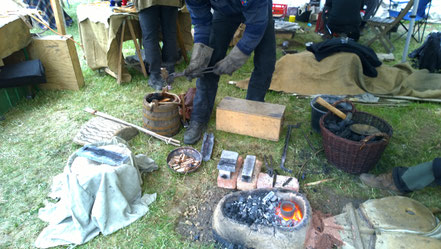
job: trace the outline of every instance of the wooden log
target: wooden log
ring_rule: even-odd
[[[163,141],[167,143],[167,144],[171,144],[175,146],[180,146],[180,141],[178,140],[163,136],[151,131],[136,125],[130,123],[107,114],[97,111],[93,109],[85,107],[84,111],[85,111],[97,116],[98,116],[117,122],[122,124],[136,128],[136,129],[154,137]]]

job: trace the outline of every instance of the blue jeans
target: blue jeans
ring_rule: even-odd
[[[275,68],[276,54],[274,26],[274,22],[272,16],[272,11],[269,7],[269,18],[265,33],[262,39],[254,51],[254,68],[249,82],[246,99],[250,100],[261,101],[263,102],[267,91],[270,85],[273,73]],[[212,27],[209,42],[209,46],[213,48],[214,50],[209,66],[212,66],[224,58],[228,49],[230,42],[233,37],[235,32],[239,25],[245,21],[244,15],[226,16],[221,13],[214,11],[212,23]],[[191,120],[203,123],[208,123],[211,113],[213,109],[220,76],[212,73],[197,79],[196,85],[197,91],[194,99]]]
[[[163,63],[168,70],[172,69],[174,72],[174,66],[178,58],[177,45],[177,32],[176,23],[178,8],[176,7],[155,5],[142,10],[139,13],[139,20],[142,33],[142,38],[145,56],[145,62],[149,64],[150,73],[159,75],[160,73],[161,63]],[[161,49],[159,45],[159,31],[161,27],[163,45],[162,52],[162,57],[161,54]]]

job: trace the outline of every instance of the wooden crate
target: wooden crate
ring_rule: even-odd
[[[45,69],[47,83],[38,85],[41,89],[78,90],[84,85],[84,80],[76,49],[74,42],[66,37],[57,36],[53,35],[54,36],[47,36],[39,38],[33,38],[32,42],[28,47],[30,59],[40,59]]]
[[[216,129],[223,131],[266,139],[274,141],[278,141],[282,128],[284,115],[286,106],[281,105],[247,100],[230,97],[225,97],[218,105],[216,111]]]

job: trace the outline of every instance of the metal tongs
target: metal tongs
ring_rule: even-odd
[[[276,180],[277,176],[277,173],[273,166],[273,160],[272,155],[269,155],[268,159],[266,155],[264,155],[264,161],[267,172],[267,173],[271,178],[272,176],[272,186],[270,187],[274,187],[275,185]]]
[[[207,67],[203,69],[199,72],[197,74],[185,75],[185,71],[180,72],[176,72],[169,74],[166,80],[167,84],[169,85],[173,83],[175,78],[186,76],[190,78],[196,78],[201,77],[205,74],[209,73],[213,73],[214,69],[214,66],[210,66],[212,67]]]

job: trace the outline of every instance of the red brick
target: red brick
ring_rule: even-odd
[[[287,185],[283,187],[282,185],[291,177],[289,176],[277,175],[277,176],[274,188],[283,188],[292,190],[298,192],[299,190],[299,185],[298,181],[294,176],[293,178]],[[260,173],[258,178],[257,187],[258,189],[263,188],[271,188],[272,184],[272,177],[265,173]]]
[[[293,177],[291,178],[293,178],[286,186],[282,187],[282,185],[291,177],[289,176],[277,175],[277,177],[275,185],[276,188],[283,188],[292,190],[298,192],[299,190],[299,184],[297,178]]]
[[[261,173],[263,172],[259,173],[258,178],[257,185],[257,189],[264,188],[272,188],[272,186],[273,178],[268,175],[267,173]]]
[[[240,175],[238,176],[237,181],[237,189],[245,191],[245,190],[249,190],[256,189],[257,185],[258,176],[260,173],[262,165],[262,162],[258,160],[256,160],[256,162],[252,177],[252,181],[250,182],[246,182],[242,181]]]
[[[237,185],[237,180],[238,176],[241,171],[243,162],[243,158],[240,156],[239,155],[237,162],[235,172],[232,172],[231,174],[231,178],[229,179],[225,179],[220,177],[220,175],[218,175],[217,182],[218,187],[222,188],[231,189],[236,189]]]

